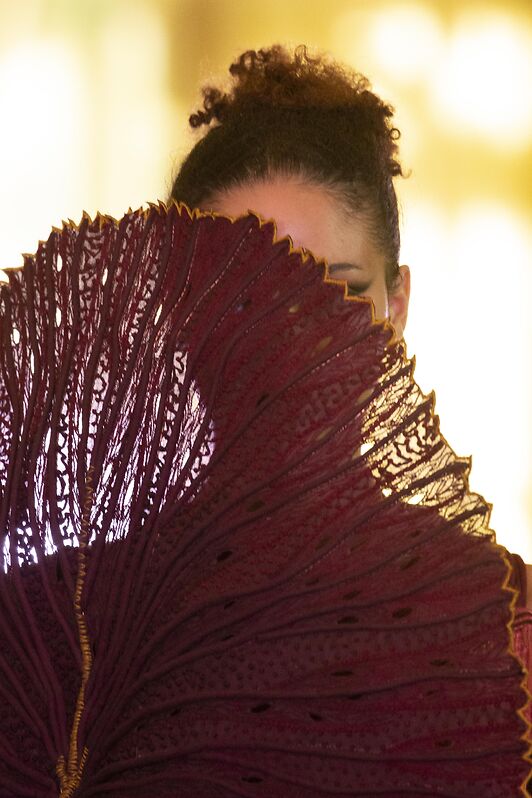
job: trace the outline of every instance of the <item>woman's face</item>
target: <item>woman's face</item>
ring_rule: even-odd
[[[266,220],[275,220],[278,238],[289,235],[295,247],[310,250],[315,256],[326,259],[331,277],[347,281],[352,291],[373,300],[376,316],[380,320],[389,319],[394,326],[398,337],[402,338],[407,316],[410,284],[408,267],[401,266],[401,280],[394,292],[388,292],[385,274],[385,258],[374,242],[363,220],[354,214],[347,214],[343,207],[324,189],[297,179],[280,176],[232,188],[217,194],[203,205],[203,209],[234,217],[253,211]]]

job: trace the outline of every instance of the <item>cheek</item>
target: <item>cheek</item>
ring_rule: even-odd
[[[384,282],[379,281],[373,283],[366,293],[365,295],[372,299],[375,307],[375,313],[378,320],[389,319],[389,305],[387,288]]]

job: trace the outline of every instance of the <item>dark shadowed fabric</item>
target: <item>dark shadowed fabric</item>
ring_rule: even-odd
[[[344,296],[345,285],[324,281],[325,267],[301,256],[252,215],[234,221],[159,207],[127,214],[119,223],[105,216],[57,229],[0,291],[0,529],[4,543],[0,587],[0,798],[130,798],[322,798],[326,796],[426,796],[502,798],[519,795],[527,774],[524,669],[514,654],[510,631],[516,596],[507,586],[508,564],[488,531],[488,505],[467,490],[468,460],[457,458],[439,432],[431,397],[422,395],[390,327],[373,322],[370,302]]]

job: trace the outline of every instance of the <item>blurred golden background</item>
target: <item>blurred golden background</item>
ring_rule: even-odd
[[[492,522],[500,542],[532,562],[532,311],[532,189],[532,4],[527,0],[480,2],[460,0],[181,0],[0,0],[0,268],[21,265],[20,252],[30,251],[64,218],[80,219],[82,210],[122,215],[127,209],[168,195],[174,170],[194,139],[187,131],[188,114],[199,105],[199,86],[208,79],[226,75],[229,64],[242,50],[281,42],[291,45],[303,43],[329,52],[369,76],[376,91],[396,107],[396,123],[402,133],[402,162],[411,175],[398,183],[403,213],[403,261],[411,265],[413,288],[407,336],[409,354],[417,357],[416,377],[426,391],[435,388],[443,432],[459,454],[474,453],[471,485],[494,503]]]

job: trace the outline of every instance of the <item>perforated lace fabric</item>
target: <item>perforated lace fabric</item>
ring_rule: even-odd
[[[432,796],[502,798],[520,795],[528,772],[523,667],[512,651],[510,628],[516,595],[506,587],[508,566],[488,527],[489,505],[468,490],[469,461],[455,455],[439,431],[432,396],[424,397],[389,326],[374,322],[370,302],[344,296],[345,286],[326,280],[325,266],[292,251],[288,240],[274,241],[274,228],[251,215],[233,221],[161,206],[129,213],[119,222],[101,216],[55,230],[0,291],[0,529],[5,536],[0,592],[0,798],[86,797],[309,798],[328,796]]]

